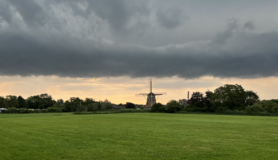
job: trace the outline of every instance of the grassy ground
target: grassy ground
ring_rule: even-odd
[[[260,160],[265,159],[269,160],[278,158],[278,117],[240,116],[217,115],[177,114],[141,113],[113,114],[75,115],[67,113],[59,114],[47,113],[49,114],[0,114],[0,159],[35,160],[50,159],[48,160],[69,159],[75,160],[80,159],[108,159],[113,160],[136,159],[140,160],[147,159],[210,159],[214,160],[218,159],[222,160],[233,159],[237,160],[241,159]]]

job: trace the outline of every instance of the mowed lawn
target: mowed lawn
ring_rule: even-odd
[[[42,160],[46,159],[53,160],[60,160],[70,159],[74,160],[83,159],[107,159],[114,160],[135,159],[139,160],[150,159],[200,159],[225,160],[232,159],[236,160],[243,159],[257,160],[268,159],[278,159],[278,117],[248,116],[212,115],[198,114],[169,114],[147,113],[107,114],[93,115],[75,115],[71,113],[49,113],[45,114],[0,114],[0,159],[3,160],[13,159],[18,160]]]

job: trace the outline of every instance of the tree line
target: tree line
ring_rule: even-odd
[[[174,100],[170,101],[165,107],[161,104],[156,104],[152,107],[152,111],[157,112],[171,112],[169,113],[178,112],[183,112],[181,111],[188,112],[233,112],[253,114],[264,113],[274,114],[278,114],[278,100],[266,100],[260,101],[258,94],[252,91],[245,90],[242,86],[237,84],[235,85],[230,85],[226,84],[226,85],[220,87],[214,90],[214,92],[208,91],[204,94],[200,92],[194,92],[189,100],[184,104],[179,103]]]
[[[64,101],[63,99],[54,100],[51,95],[45,94],[41,94],[39,95],[31,96],[26,99],[25,99],[21,96],[7,95],[9,96],[4,97],[0,96],[0,108],[4,108],[8,109],[6,113],[13,113],[18,112],[23,113],[27,112],[28,113],[32,111],[28,110],[29,109],[40,110],[44,112],[67,112],[84,111],[88,111],[107,110],[112,109],[113,106],[111,102],[107,100],[103,101],[96,101],[92,98],[85,98],[84,100],[79,98],[80,97],[72,97],[68,100]],[[125,104],[119,104],[119,108],[135,108],[135,104],[128,102]]]

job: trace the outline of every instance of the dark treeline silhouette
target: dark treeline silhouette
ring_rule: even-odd
[[[79,112],[88,111],[90,112],[102,110],[121,109],[127,108],[130,109],[134,109],[137,107],[142,107],[129,102],[128,101],[125,105],[121,104],[117,105],[113,105],[111,102],[106,99],[105,101],[96,101],[92,98],[85,98],[84,100],[79,98],[80,97],[72,97],[68,100],[64,101],[63,99],[54,100],[51,95],[46,94],[43,94],[39,95],[31,96],[26,99],[25,99],[21,96],[7,95],[9,96],[4,97],[0,96],[0,108],[3,108],[8,109],[3,111],[3,112],[8,113],[21,113],[44,112]]]
[[[251,91],[247,91],[240,85],[225,85],[218,88],[213,91],[208,91],[204,94],[200,92],[194,92],[189,100],[188,99],[185,103],[183,99],[179,104],[176,100],[171,100],[165,107],[161,104],[154,104],[151,109],[152,112],[166,112],[170,113],[183,112],[211,112],[237,114],[261,114],[265,115],[274,114],[278,114],[278,100],[266,100],[260,101],[259,97],[256,92]]]

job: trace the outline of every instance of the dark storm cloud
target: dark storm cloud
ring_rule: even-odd
[[[278,59],[278,32],[250,33],[246,31],[241,31],[240,28],[252,28],[250,24],[242,26],[235,18],[229,19],[227,27],[206,41],[194,41],[175,45],[170,43],[161,47],[149,47],[141,44],[127,43],[122,43],[116,38],[124,33],[128,36],[140,28],[140,24],[145,23],[154,28],[147,33],[158,30],[162,33],[176,28],[182,24],[183,13],[179,10],[175,11],[174,8],[152,11],[149,5],[137,1],[113,0],[92,1],[82,0],[78,2],[61,0],[41,1],[35,1],[29,0],[25,3],[13,0],[9,1],[0,0],[0,4],[7,5],[3,10],[1,5],[0,16],[6,24],[0,22],[0,75],[18,75],[22,76],[41,75],[56,75],[62,77],[108,77],[119,76],[142,77],[164,77],[177,76],[187,78],[197,78],[203,76],[250,78],[259,77],[277,76],[278,63],[274,60]],[[94,27],[96,21],[102,28],[96,31],[91,31],[89,27]],[[132,25],[139,27],[135,30],[129,30]],[[118,32],[117,36],[110,35],[108,32]],[[157,17],[161,26],[155,26]],[[132,40],[142,35],[137,34]],[[145,42],[152,42],[147,37]],[[20,19],[17,14],[21,15]]]
[[[159,10],[157,13],[157,17],[160,24],[164,27],[169,28],[167,29],[172,29],[177,27],[182,24],[185,18],[182,17],[182,11],[179,9],[168,9],[166,10]]]
[[[250,29],[251,30],[255,29],[255,26],[254,21],[249,21],[244,24],[244,28]]]

